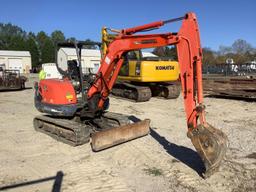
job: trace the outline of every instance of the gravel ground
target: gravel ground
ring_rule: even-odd
[[[229,192],[256,191],[256,102],[250,102],[234,100],[210,98],[205,98],[207,121],[227,134],[229,141],[229,148],[225,159],[218,172],[208,179],[203,179],[200,175],[203,168],[202,163],[186,134],[185,116],[181,97],[174,100],[168,100],[153,98],[147,103],[136,103],[111,97],[111,104],[110,111],[136,116],[141,119],[150,118],[152,131],[150,135],[97,153],[92,152],[89,145],[80,146],[75,148],[54,140],[48,136],[34,131],[32,122],[34,116],[39,114],[33,105],[33,91],[32,86],[34,78],[30,78],[30,82],[27,83],[27,89],[22,91],[0,92],[0,190],[15,191],[93,191],[97,192],[104,191],[144,192],[163,191],[186,191],[214,192],[220,191]]]

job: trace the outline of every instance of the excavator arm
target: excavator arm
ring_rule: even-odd
[[[98,111],[103,110],[104,103],[107,99],[116,80],[121,67],[123,63],[123,57],[128,51],[172,45],[177,45],[178,60],[180,67],[180,76],[188,129],[188,135],[205,164],[206,170],[206,176],[210,175],[219,167],[220,163],[224,156],[227,145],[227,139],[224,133],[208,124],[205,119],[205,107],[203,103],[202,72],[202,51],[200,43],[200,38],[198,25],[196,17],[194,13],[187,13],[184,17],[156,22],[132,28],[124,29],[120,30],[113,40],[108,46],[106,53],[102,60],[100,69],[97,74],[97,78],[93,83],[87,94],[88,102],[90,111]],[[178,33],[146,34],[134,34],[136,33],[155,29],[171,22],[179,21],[182,20],[182,25]]]
[[[189,127],[193,128],[197,126],[196,118],[199,110],[203,111],[202,80],[201,70],[202,66],[202,50],[200,45],[199,32],[196,18],[194,13],[189,13],[185,15],[187,16],[172,20],[155,22],[147,25],[121,30],[119,34],[108,47],[106,56],[102,60],[101,66],[97,74],[97,78],[88,92],[88,98],[92,100],[94,95],[100,94],[100,99],[96,110],[102,109],[104,102],[107,98],[117,78],[118,74],[123,62],[123,56],[127,51],[149,48],[172,45],[177,45],[178,59],[180,66],[182,87],[186,114]],[[136,32],[157,28],[169,22],[172,22],[178,20],[183,20],[181,30],[177,33],[152,34],[146,35],[132,35]],[[201,119],[204,124],[204,114],[200,112]]]

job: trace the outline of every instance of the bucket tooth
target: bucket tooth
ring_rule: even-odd
[[[149,128],[150,122],[149,118],[144,120],[136,123],[124,125],[119,127],[116,127],[101,131],[92,134],[91,139],[92,139],[91,144],[93,151],[99,151],[119,144],[138,138],[146,135],[149,134]]]
[[[218,171],[221,162],[225,155],[227,147],[227,144],[228,140],[226,135],[221,131],[208,124],[204,125],[198,125],[197,128],[189,132],[188,135],[192,142],[199,155],[203,161],[206,169],[205,173],[202,175],[206,178],[210,176],[215,172]]]

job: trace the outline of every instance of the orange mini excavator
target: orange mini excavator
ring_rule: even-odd
[[[218,169],[219,165],[225,154],[227,146],[227,138],[224,133],[208,124],[205,118],[205,107],[203,103],[202,72],[202,50],[200,44],[199,30],[197,20],[194,13],[187,13],[185,16],[164,21],[155,22],[140,26],[120,30],[117,35],[109,45],[106,54],[102,59],[100,68],[96,74],[82,74],[81,53],[82,42],[74,43],[77,51],[78,60],[69,61],[67,71],[59,70],[63,75],[63,79],[45,79],[35,84],[35,105],[38,110],[46,114],[34,118],[34,126],[36,130],[43,132],[66,143],[76,146],[91,141],[92,150],[97,151],[131,140],[149,134],[149,119],[133,123],[132,119],[128,116],[116,113],[107,112],[109,101],[108,97],[116,80],[126,54],[130,51],[161,46],[176,45],[178,56],[178,60],[180,67],[180,76],[188,130],[187,134],[204,163],[206,169],[205,176],[209,176]],[[160,27],[168,23],[174,22],[182,20],[181,27],[178,33],[144,34],[135,34],[141,32],[152,30]]]

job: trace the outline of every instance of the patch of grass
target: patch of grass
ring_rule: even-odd
[[[147,167],[149,168],[144,168],[143,170],[146,174],[156,176],[162,176],[163,174],[162,170],[155,167],[151,167],[153,168]]]

